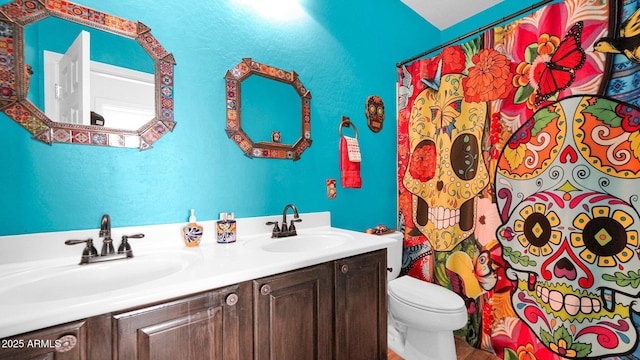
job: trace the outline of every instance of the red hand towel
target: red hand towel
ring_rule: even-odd
[[[340,146],[340,160],[341,178],[342,186],[345,188],[361,188],[362,182],[360,174],[360,162],[354,162],[349,160],[348,148],[347,141],[345,137],[341,137]]]

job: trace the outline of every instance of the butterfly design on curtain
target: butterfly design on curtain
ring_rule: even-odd
[[[549,58],[542,61],[533,68],[533,77],[538,84],[538,88],[535,97],[535,105],[538,106],[545,101],[559,92],[568,88],[575,81],[575,71],[581,68],[585,62],[586,58],[585,52],[581,45],[581,35],[583,27],[583,22],[579,21],[571,27],[553,54]]]

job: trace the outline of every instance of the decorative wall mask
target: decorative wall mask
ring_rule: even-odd
[[[150,148],[152,144],[175,127],[173,94],[174,88],[174,58],[152,35],[149,27],[140,22],[134,22],[66,1],[55,0],[27,1],[17,0],[0,7],[0,25],[4,29],[0,34],[0,40],[5,46],[0,47],[0,57],[14,60],[0,62],[0,71],[5,74],[0,81],[0,109],[39,140],[48,144],[63,143],[136,148],[143,150]],[[30,82],[33,72],[31,64],[25,64],[25,46],[24,37],[25,27],[50,16],[58,18],[134,40],[153,58],[155,73],[155,117],[136,130],[125,130],[92,125],[85,125],[65,123],[50,118],[27,98]]]
[[[299,160],[301,154],[312,144],[310,129],[310,107],[311,93],[304,86],[294,71],[290,72],[256,62],[249,58],[244,58],[239,64],[227,71],[225,76],[226,86],[226,103],[227,109],[226,130],[227,134],[242,150],[249,157]],[[272,80],[278,81],[292,86],[301,99],[301,106],[300,137],[292,144],[281,143],[283,137],[280,131],[272,131],[269,141],[254,142],[243,128],[241,94],[242,82],[253,75],[260,76]],[[279,124],[273,124],[274,128]]]
[[[367,98],[366,103],[366,108],[365,112],[368,123],[369,128],[374,132],[379,132],[382,128],[385,117],[384,108],[384,104],[381,98],[377,96],[373,95]]]

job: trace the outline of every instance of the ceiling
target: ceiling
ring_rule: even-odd
[[[441,30],[445,29],[490,7],[503,1],[504,0],[400,0],[405,4],[434,26]]]

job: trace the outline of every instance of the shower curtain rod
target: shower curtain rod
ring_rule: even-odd
[[[547,4],[558,0],[544,0],[519,11],[501,19],[495,21],[489,24],[447,42],[424,52],[420,54],[403,61],[396,64],[397,67],[400,67],[410,62],[420,58],[458,42],[472,36],[485,31],[488,29],[515,18],[524,14],[535,10]]]

